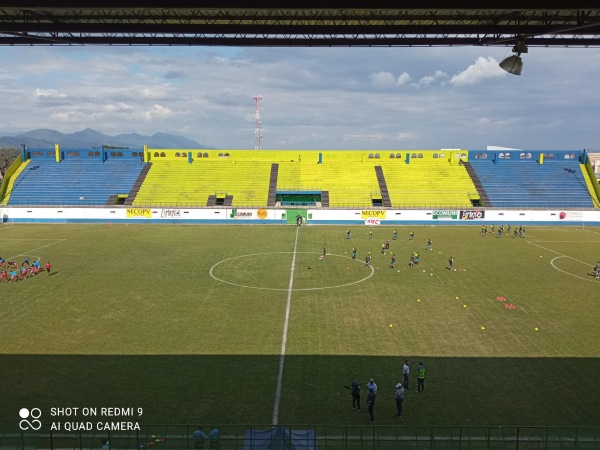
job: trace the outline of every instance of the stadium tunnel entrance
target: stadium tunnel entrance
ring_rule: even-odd
[[[302,223],[306,223],[307,219],[307,209],[287,209],[285,214],[286,224],[299,224],[299,220],[302,219]]]

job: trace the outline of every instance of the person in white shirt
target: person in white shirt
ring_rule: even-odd
[[[405,359],[405,362],[403,366],[403,385],[404,389],[409,390],[409,371],[410,373],[409,365],[409,361]]]

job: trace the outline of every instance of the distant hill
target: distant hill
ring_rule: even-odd
[[[11,147],[18,148],[23,144],[29,148],[50,148],[57,144],[64,148],[96,148],[101,145],[134,148],[142,148],[145,144],[152,148],[202,149],[211,149],[191,139],[171,134],[157,132],[151,136],[146,136],[134,133],[111,136],[89,129],[69,134],[64,134],[55,130],[45,129],[39,129],[13,135],[0,136],[0,147]]]

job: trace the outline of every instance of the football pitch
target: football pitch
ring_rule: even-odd
[[[21,282],[0,283],[0,423],[15,423],[20,407],[39,407],[46,416],[57,407],[106,407],[143,408],[142,423],[367,425],[365,383],[372,377],[379,387],[375,413],[377,425],[478,426],[597,426],[600,421],[600,285],[591,270],[600,258],[600,227],[526,227],[526,237],[480,235],[480,226],[398,226],[398,240],[393,240],[393,227],[289,226],[59,225],[17,224],[0,226],[0,257],[20,263],[24,258],[53,263],[53,274],[42,273]],[[402,380],[402,365],[407,358],[411,369],[410,390],[405,394],[403,419],[395,417],[394,386]],[[348,386],[355,375],[363,385],[362,412],[353,411]],[[417,394],[417,367],[422,361],[426,368],[425,392]],[[417,250],[421,263],[409,268],[409,256]],[[389,238],[391,247],[382,255],[382,244]],[[371,267],[366,267],[364,257],[371,252]],[[392,253],[396,255],[396,267],[389,268]],[[449,270],[449,256],[454,257],[454,270]],[[355,246],[358,258],[350,258]]]

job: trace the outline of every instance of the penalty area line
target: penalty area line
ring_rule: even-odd
[[[277,425],[278,421],[279,409],[281,397],[282,383],[286,349],[288,329],[291,304],[291,297],[292,297],[296,255],[297,253],[297,246],[298,240],[299,228],[297,226],[290,273],[290,278],[289,282],[285,317],[283,331],[282,342],[279,363],[279,368],[276,387],[273,413],[272,420],[272,425]]]
[[[570,259],[579,263],[588,266],[593,265],[585,262],[559,252],[553,250],[533,242],[528,242],[528,244],[533,245],[542,249],[559,255],[555,257],[550,261],[550,265],[556,270],[565,274],[579,279],[584,281],[593,282],[598,282],[595,280],[591,280],[574,274],[561,269],[555,265],[555,261],[559,259],[564,258]]]

